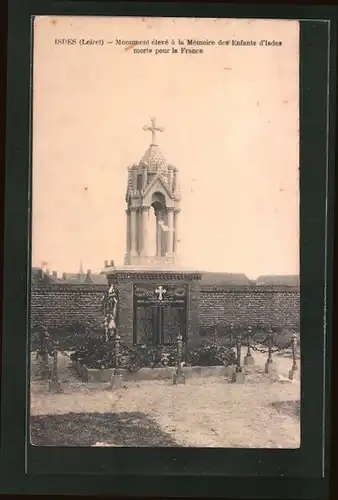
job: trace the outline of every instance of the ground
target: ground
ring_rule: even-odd
[[[33,445],[76,446],[92,446],[98,443],[107,443],[113,446],[147,446],[276,448],[298,448],[300,440],[300,383],[298,378],[290,382],[287,377],[292,364],[290,356],[273,356],[278,375],[264,374],[265,354],[254,352],[256,365],[247,369],[245,384],[234,384],[222,377],[215,377],[187,379],[186,385],[174,386],[171,381],[151,381],[127,382],[119,392],[107,391],[107,384],[87,384],[80,381],[74,372],[67,357],[60,355],[60,378],[63,390],[63,394],[48,394],[48,382],[40,380],[34,355],[32,356],[31,405],[31,437]]]

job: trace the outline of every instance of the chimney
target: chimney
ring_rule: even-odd
[[[108,266],[108,260],[105,260],[104,263],[104,267],[107,268]]]
[[[111,260],[110,262],[110,266],[113,267],[114,267],[114,260]]]
[[[63,272],[62,275],[62,279],[65,280],[67,279],[67,273]]]
[[[45,273],[48,277],[50,275],[50,271],[51,270],[47,269],[46,268]]]
[[[57,278],[57,271],[52,271],[52,276],[55,278]]]

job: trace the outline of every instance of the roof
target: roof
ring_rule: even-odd
[[[62,277],[58,279],[58,283],[71,284],[95,284],[106,285],[108,284],[106,276],[100,273],[95,273],[87,272],[87,274],[71,273],[64,273]]]
[[[107,279],[105,275],[100,273],[92,273],[91,271],[87,271],[87,273],[64,273],[59,277],[44,271],[42,268],[32,267],[31,280],[31,285],[52,284],[90,284],[107,285],[108,283]]]
[[[97,273],[92,275],[95,284],[105,285],[109,284],[108,283],[107,279],[105,275],[100,273]]]
[[[278,286],[282,285],[287,286],[299,286],[300,282],[299,275],[262,275],[257,278],[256,283],[258,285],[263,285]]]
[[[42,284],[51,284],[56,283],[58,282],[57,278],[56,278],[43,270],[43,269],[35,267],[32,267],[31,276],[31,284],[35,285]]]
[[[146,197],[147,195],[150,191],[156,184],[156,183],[160,183],[161,187],[163,187],[169,198],[173,198],[173,194],[170,189],[168,185],[167,179],[161,174],[163,173],[159,173],[155,175],[155,176],[151,181],[146,188],[143,193],[143,197]]]
[[[141,166],[145,166],[152,170],[167,171],[167,164],[166,160],[164,156],[157,145],[150,145],[144,154],[139,164]]]
[[[245,274],[241,273],[233,273],[211,272],[205,272],[202,274],[201,285],[235,285],[244,286],[253,285],[249,279]]]

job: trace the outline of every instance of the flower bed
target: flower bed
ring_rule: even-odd
[[[163,366],[164,367],[147,368],[147,366],[136,371],[131,371],[127,369],[122,369],[121,374],[124,381],[172,380],[176,369],[175,367]],[[89,383],[104,383],[110,381],[114,371],[114,368],[101,369],[92,369],[83,364],[73,361],[73,366],[82,380]],[[229,367],[221,366],[207,366],[203,367],[197,366],[184,366],[182,370],[186,378],[200,378],[221,376],[225,377],[229,376]]]
[[[176,367],[177,361],[177,349],[176,345],[152,347],[148,346],[139,346],[129,347],[122,343],[120,344],[120,368],[132,372],[136,372],[143,368],[148,368],[152,369],[159,368]],[[231,365],[235,363],[235,355],[234,350],[226,346],[217,344],[215,341],[204,340],[201,345],[190,350],[184,350],[183,361],[184,366],[196,367],[227,366]],[[81,348],[71,354],[71,358],[76,364],[85,366],[89,369],[104,370],[111,369],[115,367],[114,350],[114,345],[105,343],[102,339],[88,338]]]

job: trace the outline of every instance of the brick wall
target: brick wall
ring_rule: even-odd
[[[293,328],[299,328],[300,316],[299,287],[295,286],[265,286],[232,287],[202,287],[200,297],[200,324],[201,328],[213,326],[216,322],[226,326],[232,323],[236,326],[241,325],[259,324],[265,326]]]
[[[103,293],[107,290],[107,286],[94,284],[79,285],[75,284],[49,284],[45,285],[32,285],[31,290],[31,307],[30,311],[31,319],[31,327],[32,341],[36,336],[36,331],[40,324],[44,324],[49,330],[56,329],[65,335],[71,332],[73,326],[78,325],[83,325],[86,321],[99,326],[102,321],[102,315],[100,303]]]
[[[197,318],[201,329],[210,327],[218,323],[225,326],[231,323],[235,326],[250,324],[270,325],[274,327],[299,328],[299,287],[291,286],[224,286],[220,287],[202,285],[199,291],[199,286],[192,287],[189,299],[191,313]],[[92,284],[83,285],[67,284],[49,284],[47,285],[32,285],[31,292],[31,331],[34,339],[37,327],[43,322],[49,329],[57,327],[65,336],[71,335],[72,326],[89,322],[99,327],[103,319],[100,307],[100,301],[103,293],[107,290],[107,286]],[[132,320],[131,285],[120,295],[121,319],[121,334],[131,328]],[[195,334],[195,325],[192,325],[189,335]]]

